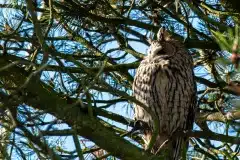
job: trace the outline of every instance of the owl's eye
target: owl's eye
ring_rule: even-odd
[[[153,49],[152,50],[152,54],[155,55],[160,55],[165,54],[165,52],[161,46],[157,47]]]
[[[160,50],[155,54],[159,55],[163,55],[167,53],[163,50],[165,49],[162,49]]]

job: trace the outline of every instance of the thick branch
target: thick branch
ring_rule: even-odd
[[[231,111],[227,112],[227,113],[223,115],[223,114],[219,112],[215,112],[211,113],[213,112],[202,113],[197,116],[197,120],[198,119],[201,121],[213,121],[224,122],[224,123],[228,121],[239,120],[240,118],[240,111]]]

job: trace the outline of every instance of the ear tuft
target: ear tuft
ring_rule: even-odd
[[[147,38],[147,42],[149,43],[150,46],[153,40],[150,38],[148,40]]]
[[[157,35],[157,40],[160,41],[169,41],[171,36],[170,35],[165,28],[166,27],[161,27],[158,32]]]
[[[165,27],[161,27],[158,32],[157,35],[157,40],[160,41],[164,40],[164,37]]]

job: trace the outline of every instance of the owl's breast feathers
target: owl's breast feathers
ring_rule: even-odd
[[[177,120],[183,116],[187,116],[188,112],[188,108],[192,106],[194,102],[192,99],[195,99],[195,91],[196,93],[195,85],[192,68],[193,68],[191,56],[189,55],[180,54],[176,53],[175,56],[169,55],[163,55],[157,56],[152,59],[147,56],[141,63],[139,67],[135,76],[133,87],[133,93],[136,98],[154,111],[162,121],[174,120],[176,124],[181,123]],[[140,117],[135,113],[136,119],[141,118],[145,119],[143,115]],[[183,127],[182,124],[178,124]],[[150,117],[146,119],[151,119]]]

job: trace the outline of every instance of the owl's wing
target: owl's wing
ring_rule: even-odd
[[[155,61],[150,61],[146,58],[147,59],[143,60],[137,70],[134,81],[133,86],[133,93],[136,99],[143,103],[153,111],[153,113],[157,113],[161,111],[159,109],[160,99],[165,100],[162,98],[158,97],[158,94],[156,94],[157,90],[156,89],[156,76],[161,76],[160,80],[158,84],[162,85],[164,88],[165,84],[164,85],[165,81],[167,81],[164,77],[162,70],[164,70],[167,66],[169,62],[168,60],[160,59],[159,58],[158,63]],[[135,105],[134,109],[135,111],[135,119],[137,120],[141,120],[152,125],[152,121],[151,117],[141,106]],[[160,114],[156,115],[159,116]],[[167,102],[162,102],[165,103]]]

